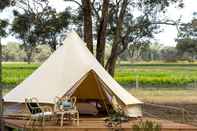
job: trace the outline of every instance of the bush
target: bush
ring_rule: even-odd
[[[150,121],[146,120],[148,121],[143,122],[145,121],[140,121],[140,122],[134,125],[133,126],[133,131],[161,131],[161,125],[155,122]]]

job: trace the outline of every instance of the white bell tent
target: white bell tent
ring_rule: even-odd
[[[40,103],[50,104],[54,104],[54,99],[56,96],[61,97],[68,95],[77,97],[78,102],[86,100],[102,100],[110,105],[112,96],[115,96],[120,104],[124,109],[125,113],[131,117],[135,117],[142,116],[141,105],[143,103],[133,96],[123,88],[115,81],[95,58],[90,52],[87,48],[86,45],[75,32],[73,32],[68,34],[66,39],[64,40],[64,44],[57,49],[43,64],[26,79],[20,84],[12,90],[4,97],[5,105],[10,108],[17,104],[24,104],[25,98],[34,97],[38,99]]]

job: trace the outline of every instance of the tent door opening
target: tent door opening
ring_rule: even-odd
[[[112,107],[110,103],[111,103],[111,97],[109,93],[106,90],[104,86],[94,71],[91,70],[83,77],[82,78],[76,85],[78,87],[73,87],[73,91],[69,91],[72,92],[71,96],[73,96],[77,97],[77,101],[76,105],[81,115],[108,115]]]

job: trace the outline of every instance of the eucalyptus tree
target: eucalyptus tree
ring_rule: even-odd
[[[185,58],[189,60],[189,56],[191,60],[193,60],[197,59],[197,13],[195,12],[194,11],[193,16],[194,16],[192,20],[190,22],[182,24],[179,26],[179,30],[176,41],[177,41],[177,43],[176,48],[178,52],[177,53],[178,57],[181,58],[185,57]]]
[[[65,11],[58,13],[55,8],[51,7],[48,0],[18,0],[15,5],[17,8],[17,10],[14,10],[14,15],[15,17],[12,24],[12,28],[11,30],[15,36],[23,41],[23,46],[25,51],[27,55],[27,59],[28,63],[30,63],[32,58],[32,55],[33,51],[37,45],[44,44],[48,44],[50,47],[52,51],[56,50],[57,45],[59,45],[62,43],[63,37],[62,33],[64,33],[68,27],[68,26],[70,22],[70,13],[68,9],[65,9]]]
[[[44,12],[44,17],[40,18],[40,20],[35,26],[35,32],[37,36],[38,41],[39,39],[40,44],[47,44],[50,46],[51,50],[51,51],[55,51],[58,45],[61,45],[63,40],[64,40],[65,34],[66,30],[67,32],[68,27],[71,22],[71,15],[70,10],[71,9],[67,8],[62,12],[57,13],[55,9],[51,9],[50,12],[46,12],[46,15]],[[47,15],[47,19],[46,17]]]
[[[92,53],[93,44],[87,41],[85,37],[89,37],[89,40],[95,39],[97,40],[96,47],[96,52],[95,52],[97,60],[104,66],[113,77],[116,61],[119,55],[127,49],[130,45],[135,44],[141,43],[141,41],[146,41],[154,37],[154,34],[159,32],[159,25],[165,24],[170,25],[176,25],[180,20],[174,21],[166,19],[160,19],[163,14],[165,14],[166,8],[173,4],[177,7],[183,7],[182,0],[105,0],[101,1],[95,0],[64,0],[67,1],[71,1],[79,5],[81,9],[83,16],[83,21],[84,25],[83,27],[84,35],[84,39],[88,47]],[[105,61],[105,52],[106,42],[111,43],[112,48],[110,58]],[[87,23],[90,25],[87,27]],[[138,14],[136,17],[136,13]]]

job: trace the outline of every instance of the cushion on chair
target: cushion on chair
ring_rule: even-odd
[[[28,108],[31,113],[31,114],[35,114],[43,112],[42,111],[39,107],[37,103],[31,102],[32,103],[27,103]],[[37,109],[32,109],[35,108]],[[31,108],[32,107],[34,108]]]
[[[66,100],[61,104],[63,105],[63,109],[66,110],[73,108],[72,107],[72,103]]]

